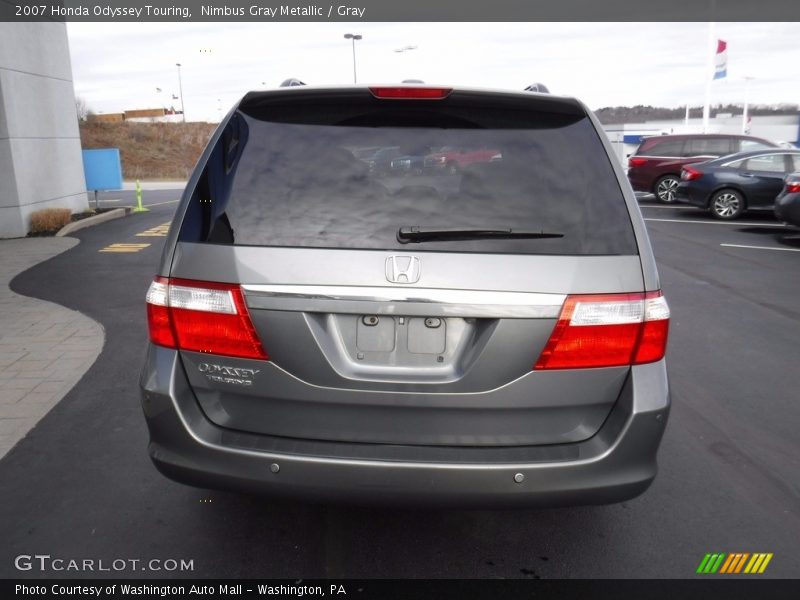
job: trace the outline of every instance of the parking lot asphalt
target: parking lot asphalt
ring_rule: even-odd
[[[137,380],[147,338],[143,299],[163,246],[163,227],[176,207],[166,191],[151,193],[152,211],[77,232],[81,244],[15,278],[11,289],[81,311],[105,326],[107,340],[100,357],[72,391],[0,462],[0,577],[114,576],[119,577],[463,577],[467,578],[632,577],[692,577],[707,552],[767,552],[775,554],[763,577],[800,577],[800,371],[797,367],[800,332],[800,244],[769,216],[748,216],[739,222],[721,224],[694,210],[642,203],[672,316],[668,360],[674,404],[659,456],[660,472],[653,486],[641,497],[619,505],[518,511],[400,510],[314,505],[190,488],[169,481],[156,472],[146,455],[147,433],[139,404]],[[17,571],[14,557],[38,553],[69,559],[192,559],[193,571],[175,572],[127,570],[106,572]],[[129,250],[102,252],[116,243]]]

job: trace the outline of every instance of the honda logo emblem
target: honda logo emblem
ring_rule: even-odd
[[[395,255],[386,259],[385,271],[386,277],[389,282],[401,284],[410,284],[415,283],[420,279],[421,267],[419,258],[412,256]]]

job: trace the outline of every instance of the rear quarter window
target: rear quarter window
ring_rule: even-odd
[[[738,147],[739,145],[739,151],[746,152],[746,151],[765,150],[771,148],[772,146],[763,143],[755,140],[739,140]]]
[[[777,173],[782,173],[787,172],[788,168],[786,161],[786,155],[782,154],[769,154],[750,158],[745,163],[745,169],[764,172]]]
[[[310,115],[294,112],[235,113],[227,127],[234,133],[223,135],[202,172],[187,209],[180,235],[181,241],[262,246],[502,253],[598,255],[637,254],[637,248],[627,207],[609,157],[593,125],[586,115],[466,108],[450,102],[423,108],[385,101],[381,104],[306,108]],[[396,237],[400,227],[433,227],[534,229],[564,234],[558,239],[470,239],[401,244]],[[477,148],[483,151],[457,164],[434,160],[436,152],[473,152]],[[226,148],[235,137],[235,157]],[[389,155],[403,160],[375,160]]]
[[[669,156],[676,157],[681,156],[684,143],[683,140],[660,140],[656,138],[654,139],[645,141],[637,154],[652,156]]]
[[[728,138],[694,138],[686,141],[684,152],[684,156],[722,156],[732,153],[732,140]]]

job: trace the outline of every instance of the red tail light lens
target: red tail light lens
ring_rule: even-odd
[[[800,192],[800,182],[795,182],[791,183],[787,183],[786,186],[786,192],[789,193],[796,193]]]
[[[558,321],[534,369],[539,370],[608,367],[641,364],[660,360],[665,353],[668,334],[669,308],[660,291],[647,293],[600,295],[576,295],[567,297]]]
[[[370,91],[376,98],[387,99],[427,99],[431,100],[444,99],[452,92],[452,88],[414,87],[370,87]]]
[[[684,181],[691,181],[697,179],[703,175],[702,171],[689,167],[684,167],[681,173],[681,179]]]
[[[268,360],[268,355],[264,350],[249,315],[240,287],[230,284],[158,277],[151,284],[147,294],[147,310],[150,339],[154,344],[173,348],[235,357]]]
[[[634,157],[630,157],[628,163],[630,168],[642,166],[647,163],[647,159],[645,158]]]

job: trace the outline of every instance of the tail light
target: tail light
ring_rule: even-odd
[[[788,193],[796,193],[800,192],[800,181],[787,181],[786,184],[785,191]]]
[[[633,156],[629,158],[628,162],[629,168],[639,167],[644,165],[647,163],[647,159]]]
[[[146,297],[150,339],[154,344],[171,348],[243,358],[269,360],[250,318],[240,286],[231,284],[156,277],[151,284]]]
[[[433,100],[444,99],[452,92],[452,88],[416,87],[369,87],[370,91],[376,98],[385,99],[424,99]]]
[[[607,367],[643,364],[660,360],[665,354],[670,313],[666,300],[659,291],[643,293],[600,295],[570,295],[565,302],[558,321],[534,369],[540,370]]]
[[[681,174],[681,180],[686,181],[691,181],[700,178],[703,174],[703,172],[688,166],[682,169]]]

